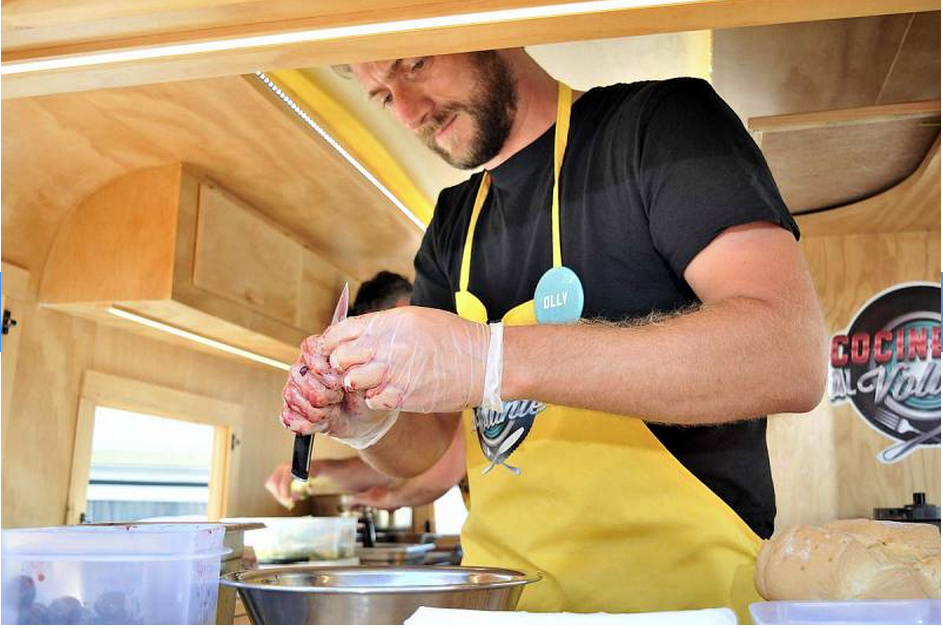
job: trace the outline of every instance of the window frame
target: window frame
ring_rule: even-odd
[[[239,444],[241,440],[243,424],[242,408],[237,404],[206,396],[136,380],[86,369],[83,375],[78,405],[75,437],[65,524],[78,524],[87,507],[87,488],[89,480],[92,452],[92,441],[96,406],[103,406],[165,418],[185,421],[214,426],[214,436],[207,513],[208,520],[218,520],[225,516],[229,497],[236,493],[239,462]]]

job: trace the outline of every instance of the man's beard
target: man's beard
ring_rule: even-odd
[[[474,169],[493,159],[500,151],[508,137],[517,111],[518,97],[516,87],[510,68],[505,60],[495,50],[473,53],[477,68],[478,78],[469,100],[464,103],[453,101],[439,108],[432,117],[417,133],[427,146],[454,167],[462,169]],[[435,142],[435,134],[457,113],[465,113],[473,123],[473,134],[461,154],[452,154]]]

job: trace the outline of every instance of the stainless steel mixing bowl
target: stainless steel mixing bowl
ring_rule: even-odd
[[[354,567],[319,567],[303,566],[238,572],[222,576],[220,584],[238,589],[250,619],[255,624],[401,624],[420,606],[485,610],[514,610],[524,586],[539,580],[541,576],[531,576],[512,570],[478,567],[404,566],[383,567],[364,566]]]

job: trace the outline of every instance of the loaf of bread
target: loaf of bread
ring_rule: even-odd
[[[854,519],[837,521],[821,526],[794,526],[764,543],[757,561],[755,583],[758,593],[768,600],[828,600],[940,598],[940,531],[935,525],[915,524]]]

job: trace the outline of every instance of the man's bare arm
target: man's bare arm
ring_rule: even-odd
[[[361,455],[369,464],[382,473],[392,477],[405,478],[414,477],[430,469],[446,452],[461,421],[461,413],[428,414],[408,413],[403,412],[388,433],[375,445],[361,451]]]
[[[632,326],[595,325],[510,327],[505,330],[502,398],[507,399],[538,399],[545,402],[624,414],[674,424],[716,423],[780,412],[805,412],[820,402],[825,382],[826,341],[824,323],[807,267],[792,233],[768,223],[754,223],[724,231],[689,264],[684,276],[703,303],[699,310],[650,325]]]

